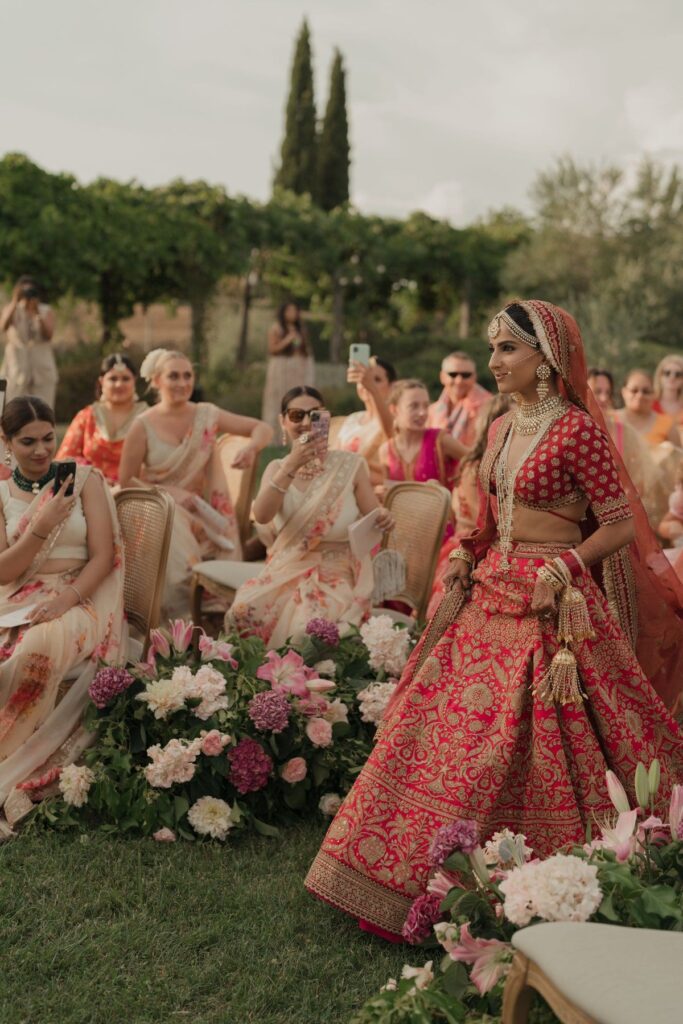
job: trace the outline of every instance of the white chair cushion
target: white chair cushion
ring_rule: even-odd
[[[382,615],[389,616],[394,622],[406,626],[412,632],[416,625],[416,620],[410,616],[393,609],[387,608],[377,607],[372,609],[371,616],[378,616]]]
[[[244,562],[215,560],[198,563],[193,566],[193,572],[198,573],[221,586],[236,590],[248,580],[257,577],[265,565],[265,561]]]
[[[679,972],[683,963],[683,933],[624,927],[593,923],[557,923],[531,925],[513,935],[513,945],[538,966],[558,989],[581,1010],[600,1024],[670,1024],[683,1018]]]

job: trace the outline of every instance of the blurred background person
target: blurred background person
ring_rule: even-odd
[[[476,366],[471,357],[462,351],[455,351],[443,359],[440,375],[440,381],[443,386],[442,395],[429,408],[428,427],[446,430],[453,438],[470,447],[474,441],[477,417],[483,406],[491,399],[492,395],[477,382]]]
[[[129,356],[115,353],[104,358],[96,386],[97,400],[77,413],[67,430],[58,452],[57,459],[74,459],[78,464],[92,465],[101,470],[109,485],[118,484],[119,466],[124,440],[135,418],[148,409],[147,403],[139,399],[136,393],[137,371]]]
[[[673,418],[670,415],[654,411],[655,392],[652,377],[645,371],[636,367],[627,374],[621,393],[625,408],[615,411],[616,419],[633,427],[652,449],[666,441],[680,447],[680,436]]]
[[[398,379],[394,365],[376,356],[371,356],[368,367],[355,361],[350,364],[347,374],[347,381],[356,385],[358,396],[365,406],[364,410],[352,413],[344,417],[333,417],[330,426],[330,449],[350,451],[360,455],[367,462],[373,487],[381,486],[383,479],[383,472],[379,457],[379,448],[393,433],[393,418],[389,409],[388,400],[392,385]]]
[[[279,306],[276,319],[268,331],[268,359],[262,409],[262,420],[272,427],[276,437],[279,430],[280,418],[280,403],[283,394],[297,386],[313,386],[315,373],[313,356],[310,347],[306,328],[302,320],[300,307],[296,302],[288,301]]]
[[[654,386],[655,400],[653,404],[654,412],[663,413],[671,417],[678,427],[683,425],[683,356],[672,354],[664,357],[657,366],[654,376]]]
[[[0,375],[7,379],[7,402],[20,395],[30,394],[40,398],[54,409],[58,376],[56,363],[51,343],[54,331],[54,314],[48,305],[41,302],[39,289],[34,279],[27,274],[18,279],[9,302],[0,313],[0,331],[5,332],[6,342]]]

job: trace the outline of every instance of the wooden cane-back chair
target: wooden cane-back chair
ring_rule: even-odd
[[[156,488],[125,488],[115,495],[116,510],[123,537],[125,561],[124,588],[124,607],[130,626],[139,632],[143,647],[143,656],[147,652],[150,630],[158,624],[174,515],[174,502],[168,494]]]
[[[444,531],[450,508],[450,493],[437,483],[406,482],[397,484],[389,490],[384,503],[396,522],[394,529],[385,535],[382,544],[383,549],[396,550],[403,556],[406,566],[406,582],[403,592],[391,598],[409,605],[415,611],[418,622],[425,619]]]
[[[251,524],[250,515],[258,467],[258,457],[251,466],[246,469],[237,469],[232,467],[232,463],[239,451],[243,449],[248,442],[244,437],[236,435],[224,435],[217,441],[217,449],[226,478],[237,521],[240,539],[243,546],[251,534]]]

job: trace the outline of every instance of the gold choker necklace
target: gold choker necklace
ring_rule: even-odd
[[[559,395],[546,398],[534,404],[520,404],[515,408],[513,424],[515,432],[522,435],[532,435],[536,433],[546,424],[562,415],[567,406],[566,400]]]

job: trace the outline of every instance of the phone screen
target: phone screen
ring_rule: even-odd
[[[74,483],[76,471],[76,461],[66,461],[57,463],[56,473],[53,488],[53,494],[57,494],[66,478],[70,475],[74,478],[65,491],[65,496],[69,497],[73,495],[74,491]]]

